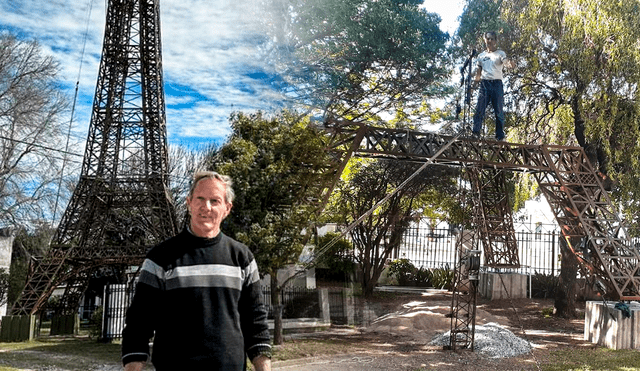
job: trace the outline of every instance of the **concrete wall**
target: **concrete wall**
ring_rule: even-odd
[[[587,301],[585,311],[585,317],[584,340],[613,349],[640,349],[640,303],[636,302],[628,303],[629,308],[631,313],[631,317],[625,317],[622,311],[615,308],[616,302],[607,302],[606,306],[603,301]]]
[[[481,296],[490,300],[494,300],[512,298],[527,298],[527,282],[528,276],[523,274],[509,273],[481,272],[479,278],[478,291]]]

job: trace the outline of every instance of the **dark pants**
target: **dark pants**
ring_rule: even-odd
[[[504,96],[502,80],[481,80],[479,93],[475,113],[473,119],[473,133],[480,133],[486,109],[490,102],[496,115],[496,131],[495,136],[497,140],[501,140],[505,137],[504,128],[505,117],[503,109],[504,103]]]

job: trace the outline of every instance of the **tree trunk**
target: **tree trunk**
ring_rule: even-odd
[[[561,257],[562,261],[558,287],[556,291],[554,305],[556,315],[563,318],[577,318],[576,304],[577,296],[577,284],[578,260],[576,256],[570,248],[564,238],[561,238],[560,244]],[[577,246],[579,241],[574,238],[571,242],[572,246]]]
[[[283,332],[282,307],[280,297],[281,297],[280,293],[281,289],[278,285],[278,281],[277,272],[273,273],[275,274],[271,274],[271,280],[270,284],[271,288],[271,301],[273,310],[274,324],[274,340],[273,338],[274,345],[281,345],[284,343]]]

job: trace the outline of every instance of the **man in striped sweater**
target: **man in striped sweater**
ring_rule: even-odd
[[[198,370],[210,370],[245,371],[247,357],[251,360],[256,371],[269,371],[271,350],[266,310],[262,302],[258,283],[259,275],[254,257],[247,247],[220,232],[220,224],[230,212],[234,195],[230,178],[213,172],[196,173],[187,201],[190,220],[189,227],[176,236],[165,241],[152,249],[144,261],[132,303],[127,313],[122,342],[122,359],[126,371],[143,370],[149,357],[157,371]],[[150,351],[149,342],[153,337],[153,356]]]

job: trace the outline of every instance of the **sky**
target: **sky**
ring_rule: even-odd
[[[273,107],[273,93],[269,88],[268,67],[257,55],[257,47],[265,37],[256,28],[261,11],[257,0],[160,0],[161,16],[162,57],[164,76],[168,140],[170,144],[194,147],[214,141],[221,143],[229,133],[228,116],[235,111],[252,112],[259,109],[266,110]],[[1,0],[0,5],[0,31],[9,30],[25,40],[37,39],[45,54],[52,55],[60,64],[60,85],[72,101],[77,82],[78,90],[74,118],[69,114],[73,137],[80,142],[86,139],[101,55],[107,0]],[[464,7],[465,0],[425,0],[423,6],[427,11],[440,14],[442,21],[439,28],[452,35],[458,27],[458,18]]]

